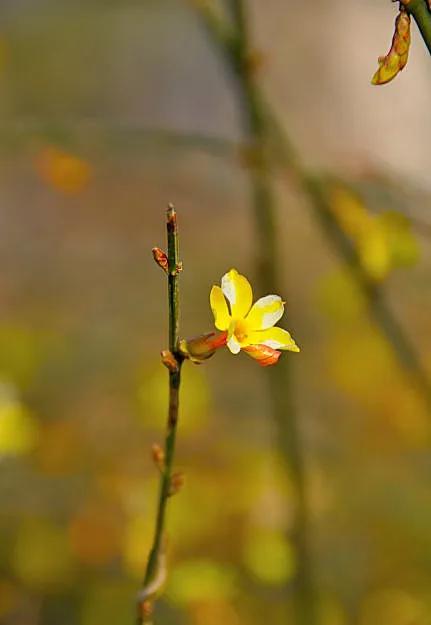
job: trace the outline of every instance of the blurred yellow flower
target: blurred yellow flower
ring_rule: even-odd
[[[213,286],[210,295],[210,303],[214,316],[216,329],[226,332],[226,343],[231,353],[236,354],[243,350],[256,360],[263,366],[275,364],[282,353],[278,350],[301,351],[289,333],[280,327],[273,327],[284,314],[284,303],[278,295],[268,295],[258,300],[252,305],[253,299],[252,288],[248,280],[235,269],[232,269],[222,277],[221,286]]]
[[[292,545],[286,540],[281,531],[254,530],[247,538],[244,548],[244,562],[249,571],[262,583],[275,586],[284,584],[294,575],[296,568],[296,563],[295,554]]]
[[[36,168],[40,176],[45,183],[66,194],[75,194],[81,192],[87,185],[90,179],[91,173],[91,167],[86,161],[74,155],[59,149],[55,147],[49,146],[40,151],[36,158]]]
[[[45,518],[26,518],[18,527],[13,548],[11,565],[13,571],[17,578],[32,588],[56,589],[70,583],[75,573],[75,563],[68,539],[66,528],[55,523]]]
[[[151,540],[153,529],[152,521],[148,514],[132,517],[126,526],[123,541],[123,563],[124,567],[131,577],[140,578],[145,567],[146,561],[146,556],[151,546]]]
[[[167,594],[173,602],[186,605],[191,603],[209,600],[219,600],[228,599],[235,595],[237,591],[237,582],[235,570],[229,565],[205,559],[196,559],[181,562],[175,566],[170,576],[169,585],[167,590]]]
[[[33,449],[36,443],[38,436],[38,424],[36,420],[21,404],[14,395],[13,389],[10,389],[8,385],[2,384],[0,387],[0,456],[25,454]]]
[[[386,211],[373,216],[362,200],[351,190],[341,187],[335,187],[331,194],[331,210],[343,230],[353,241],[358,254],[358,260],[369,278],[376,282],[384,280],[394,268],[413,265],[417,261],[419,254],[418,244],[412,232],[408,219],[403,215],[394,211]]]

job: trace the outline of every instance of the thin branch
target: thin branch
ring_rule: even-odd
[[[57,143],[76,149],[81,148],[85,142],[102,149],[107,147],[124,148],[128,150],[138,149],[146,151],[153,151],[158,149],[201,150],[212,156],[231,159],[239,163],[244,161],[244,155],[247,151],[247,143],[216,135],[162,128],[149,128],[141,125],[117,123],[108,123],[83,119],[53,124],[47,120],[24,119],[16,123],[9,123],[7,127],[0,124],[0,150],[4,151],[18,145],[27,144],[33,152],[35,135],[43,141]],[[431,236],[431,221],[428,217],[428,206],[423,211],[416,205],[430,201],[425,191],[407,210],[398,208],[409,220],[414,228],[424,236]],[[289,171],[296,170],[300,173],[301,167],[293,146],[286,144],[288,138],[284,133],[283,142],[284,146],[281,155],[282,160],[289,161]],[[260,93],[260,97],[263,101],[262,110],[267,111],[269,107]],[[341,178],[343,184],[349,184],[348,180]],[[278,132],[278,122],[273,132]],[[29,135],[33,136],[30,144],[28,139]],[[402,187],[406,186],[407,182],[403,181]],[[273,124],[271,117],[267,122]],[[392,184],[389,179],[386,184]]]
[[[191,132],[164,128],[150,128],[142,125],[117,122],[114,123],[83,118],[57,122],[46,119],[28,117],[4,125],[0,123],[0,148],[1,152],[17,147],[25,146],[34,151],[38,139],[42,144],[49,143],[64,145],[66,149],[74,149],[81,148],[87,144],[103,149],[110,148],[125,148],[130,151],[136,149],[144,149],[148,151],[160,148],[179,149],[191,149],[202,150],[209,154],[225,157],[233,156],[241,150],[239,142],[227,138],[206,133]]]
[[[317,184],[318,177],[310,173],[302,163],[288,135],[262,94],[258,85],[253,81],[249,86],[251,99],[260,116],[266,120],[266,129],[272,131],[265,137],[271,141],[267,147],[277,164],[287,170],[308,198],[313,209],[321,224],[326,235],[341,257],[352,270],[352,274],[366,299],[371,316],[391,345],[395,355],[402,368],[413,377],[417,387],[423,396],[431,415],[431,385],[427,373],[413,344],[386,302],[383,293],[375,285],[371,285],[360,264],[359,258],[353,245],[347,238],[329,209],[329,205],[324,193],[324,178]],[[206,21],[207,28],[220,47],[224,41],[217,41],[217,32],[221,31],[219,25],[216,31],[211,29],[213,21]],[[229,58],[232,54],[232,45],[223,51]],[[237,74],[239,66],[237,62],[234,70]]]
[[[390,344],[399,363],[406,373],[413,377],[412,381],[425,401],[428,411],[431,416],[431,385],[428,374],[422,363],[419,355],[408,335],[399,322],[387,302],[382,289],[372,282],[362,267],[356,248],[343,231],[331,209],[329,200],[327,196],[327,181],[324,177],[311,174],[305,170],[300,171],[298,182],[308,197],[312,208],[328,239],[336,250],[341,258],[352,270],[352,276],[355,280],[367,302],[369,311],[375,323]],[[278,140],[283,137],[279,127]],[[286,158],[286,167],[290,163]]]
[[[430,54],[431,54],[431,12],[426,0],[401,0],[401,2],[405,7],[408,13],[412,15],[415,20]]]
[[[309,176],[303,178],[304,188],[308,193],[317,217],[325,233],[343,260],[350,268],[353,276],[365,297],[374,320],[389,343],[392,347],[397,358],[407,372],[413,375],[413,381],[424,397],[431,415],[431,388],[427,373],[422,364],[416,350],[386,301],[381,290],[368,276],[362,267],[359,256],[353,244],[340,227],[331,209],[329,200],[326,192],[327,186],[325,180],[316,176]]]
[[[170,205],[167,212],[168,270],[169,347],[169,357],[165,357],[164,362],[169,370],[169,404],[164,456],[164,462],[162,468],[157,516],[153,544],[148,560],[143,586],[138,596],[137,624],[151,623],[154,597],[164,582],[165,576],[165,564],[164,537],[167,503],[172,491],[172,475],[178,418],[182,357],[178,349],[179,337],[179,274],[181,267],[179,256],[178,233],[176,213],[174,207]]]

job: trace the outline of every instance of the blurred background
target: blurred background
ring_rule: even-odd
[[[245,140],[236,82],[191,4],[178,0],[0,0],[0,615],[4,625],[106,625],[133,622],[135,594],[142,580],[153,529],[159,475],[150,458],[151,444],[163,440],[167,401],[167,375],[158,358],[167,341],[166,280],[151,258],[151,247],[165,245],[164,210],[168,201],[177,204],[181,238],[182,335],[189,336],[213,330],[208,291],[233,266],[251,279],[256,298],[266,294],[256,281],[256,230],[250,202],[250,172],[237,147]],[[430,394],[425,377],[431,373],[431,187],[429,177],[431,86],[430,59],[415,26],[409,66],[394,82],[381,88],[369,85],[379,56],[388,50],[396,11],[390,1],[340,0],[294,3],[252,0],[247,3],[253,42],[261,57],[257,80],[307,166],[335,177],[328,190],[331,219],[354,251],[356,267],[385,301],[408,346],[407,354],[390,343],[356,272],[349,269],[298,186],[278,171],[273,178],[277,202],[278,270],[287,312],[281,324],[290,330],[303,351],[283,356],[290,364],[289,392],[300,437],[293,443],[303,462],[309,521],[307,528],[317,625],[430,625],[431,616]],[[158,608],[159,622],[168,625],[239,625],[301,623],[294,600],[296,575],[301,568],[295,543],[297,485],[278,441],[279,431],[272,415],[267,373],[245,355],[221,350],[205,366],[185,365],[177,464],[187,477],[183,490],[169,503],[169,578]]]

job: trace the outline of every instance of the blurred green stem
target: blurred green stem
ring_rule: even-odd
[[[330,201],[327,195],[328,180],[324,177],[310,174],[304,170],[301,175],[300,182],[304,191],[308,196],[316,217],[328,239],[351,271],[352,276],[366,300],[371,317],[391,347],[396,358],[402,369],[407,373],[418,392],[423,398],[429,414],[431,415],[431,385],[428,375],[414,346],[388,304],[381,287],[371,280],[363,268],[357,250],[341,228],[331,208]]]
[[[424,400],[431,415],[431,385],[427,373],[413,344],[388,305],[380,288],[371,282],[361,266],[360,260],[352,242],[346,236],[330,209],[330,203],[325,192],[329,183],[325,177],[313,174],[305,167],[284,128],[273,111],[271,105],[267,103],[258,85],[253,81],[249,88],[249,96],[253,107],[265,123],[267,159],[271,159],[274,165],[282,168],[284,172],[288,171],[294,181],[307,197],[325,234],[340,256],[352,270],[352,274],[367,301],[370,314],[376,325],[389,342],[400,365],[410,376]],[[241,46],[241,38],[230,26],[228,20],[223,20],[205,4],[205,10],[201,12],[207,29],[215,40],[236,75],[240,77],[244,75],[243,67],[248,65],[246,56],[240,56],[238,50]],[[411,0],[410,7],[412,14],[419,5],[419,0]],[[231,7],[237,0],[230,0]],[[425,0],[421,0],[427,11]],[[424,8],[418,8],[422,13]],[[431,18],[431,13],[425,19]]]
[[[246,8],[243,0],[230,0],[229,4],[232,17],[233,29],[231,30],[208,9],[208,5],[202,6],[202,16],[211,34],[222,48],[237,79],[237,86],[246,131],[251,144],[246,156],[249,167],[252,191],[255,227],[258,271],[261,287],[264,292],[281,292],[279,270],[281,263],[278,247],[276,216],[276,199],[273,191],[270,156],[270,130],[264,102],[254,80],[255,63],[259,62],[258,57],[253,58],[253,51],[250,44]],[[308,519],[302,446],[294,406],[291,400],[289,362],[286,357],[273,369],[267,372],[272,411],[278,432],[277,440],[282,456],[288,467],[290,476],[295,492],[295,515],[288,535],[294,547],[297,559],[297,569],[290,586],[292,593],[296,624],[301,625],[312,625],[316,624],[314,587],[308,540]]]
[[[430,54],[431,54],[431,13],[426,0],[401,0],[401,2],[405,7],[408,13],[412,15],[415,20]]]
[[[161,469],[161,474],[158,509],[153,544],[149,556],[142,589],[139,594],[137,624],[152,623],[153,598],[164,581],[165,575],[164,533],[167,503],[171,494],[171,484],[175,447],[178,418],[182,357],[178,350],[179,334],[179,273],[181,269],[179,258],[178,231],[175,208],[170,204],[167,213],[168,272],[169,346],[169,358],[165,362],[169,370],[169,405],[163,465]]]

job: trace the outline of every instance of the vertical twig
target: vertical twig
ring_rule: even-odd
[[[164,582],[165,574],[164,533],[167,503],[171,493],[171,485],[178,417],[179,403],[179,392],[181,377],[181,367],[183,358],[178,350],[179,334],[179,275],[180,269],[178,235],[176,212],[173,206],[169,205],[167,212],[167,219],[168,265],[167,269],[168,279],[169,337],[169,351],[162,360],[169,370],[169,404],[164,457],[161,475],[158,507],[153,544],[149,556],[142,589],[138,596],[137,624],[150,623],[154,596]]]

